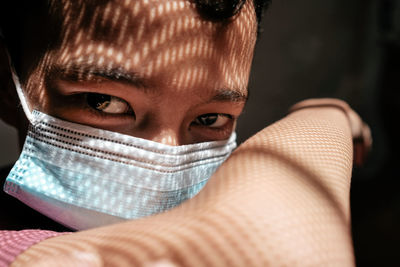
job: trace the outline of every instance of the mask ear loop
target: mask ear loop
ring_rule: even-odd
[[[26,116],[29,121],[29,122],[33,124],[33,117],[31,111],[30,111],[28,103],[20,83],[19,78],[16,73],[15,69],[12,63],[11,57],[7,49],[6,48],[6,52],[8,57],[9,65],[12,77],[20,102],[21,105]]]

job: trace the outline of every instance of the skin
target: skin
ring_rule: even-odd
[[[66,1],[51,1],[48,19],[42,25],[57,25],[57,31],[49,33],[50,43],[45,51],[28,51],[27,57],[32,61],[23,62],[21,79],[28,99],[29,110],[36,109],[53,116],[70,121],[172,145],[181,145],[206,141],[227,139],[231,134],[247,98],[247,87],[256,36],[256,20],[252,2],[248,1],[239,14],[227,22],[217,23],[206,21],[198,14],[193,3],[186,0],[165,1],[142,0],[138,1],[112,1],[94,6],[86,1],[78,1],[73,5]],[[97,93],[110,96],[110,102],[99,102]],[[32,56],[35,52],[41,56]]]
[[[241,145],[216,172],[198,195],[169,211],[145,218],[50,238],[31,247],[18,256],[12,266],[197,266],[355,266],[351,239],[349,198],[352,152],[352,135],[346,113],[333,106],[320,106],[307,109],[300,109],[261,131]]]
[[[49,239],[30,248],[16,259],[14,266],[52,266],[57,265],[114,266],[144,266],[162,262],[175,266],[235,266],[277,266],[324,266],[328,263],[339,266],[354,266],[351,240],[349,202],[352,150],[353,125],[346,112],[332,105],[318,104],[316,108],[300,109],[272,126],[265,129],[243,144],[221,167],[202,191],[194,198],[168,212],[145,218]],[[174,145],[224,139],[230,135],[247,97],[247,83],[256,34],[254,10],[249,0],[237,17],[229,23],[215,24],[202,20],[188,1],[143,1],[114,2],[96,9],[78,1],[84,7],[53,1],[49,19],[62,18],[56,35],[51,35],[53,41],[46,49],[37,54],[27,50],[29,59],[23,64],[21,77],[31,107],[64,119]],[[118,108],[126,112],[120,114],[101,112],[87,105],[87,93],[93,92],[115,96],[129,104],[130,109]],[[196,123],[200,115],[209,114],[229,114],[233,119],[219,127],[201,126]],[[73,7],[79,10],[88,10],[88,14],[76,12]],[[176,3],[176,11],[171,4],[168,9],[166,3]],[[125,19],[119,19],[123,12]]]

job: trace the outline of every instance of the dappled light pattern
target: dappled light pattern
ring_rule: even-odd
[[[98,266],[154,266],[158,263],[166,262],[176,266],[354,266],[350,228],[349,197],[352,153],[351,134],[345,114],[339,110],[304,109],[296,112],[272,125],[251,138],[234,152],[230,158],[223,164],[198,195],[172,210],[140,220],[136,220],[49,239],[32,247],[18,257],[15,266],[76,266],[80,264]],[[88,263],[82,261],[82,254],[91,259]]]
[[[56,266],[97,265],[112,266],[151,266],[160,263],[181,266],[354,266],[350,228],[349,192],[352,163],[352,138],[347,117],[341,110],[323,108],[298,110],[252,137],[234,152],[212,177],[199,194],[174,209],[149,217],[48,239],[33,246],[16,259],[15,266]],[[193,98],[201,98],[227,88],[235,89],[234,98],[245,96],[256,33],[255,11],[251,1],[247,1],[239,13],[227,21],[211,22],[201,18],[192,2],[183,0],[171,1],[144,0],[98,1],[82,1],[52,0],[48,19],[56,38],[40,56],[28,79],[23,81],[32,107],[51,114],[54,106],[52,80],[65,78],[83,82],[101,80],[103,76],[153,89],[155,94],[171,94],[184,100],[181,105]],[[183,109],[173,106],[177,110],[167,115],[173,118],[181,115]],[[175,139],[161,138],[157,142],[174,143]]]
[[[86,81],[103,74],[110,74],[122,80],[139,77],[148,82],[149,86],[161,91],[166,89],[181,93],[194,88],[205,92],[223,88],[231,88],[246,93],[253,50],[256,37],[256,19],[252,1],[248,1],[237,15],[223,22],[214,22],[203,19],[196,10],[194,3],[186,0],[157,1],[153,0],[97,1],[76,1],[54,0],[50,4],[49,22],[54,23],[56,37],[50,48],[41,58],[37,68],[33,69],[31,77],[25,84],[33,107],[51,114],[49,91],[49,81],[59,75],[66,76],[70,75],[79,80]]]

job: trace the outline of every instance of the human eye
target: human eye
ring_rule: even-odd
[[[204,114],[197,117],[192,123],[192,124],[211,128],[222,128],[231,122],[233,118],[232,117],[232,116],[227,114],[211,113],[207,113],[209,114]]]
[[[89,107],[100,112],[118,115],[119,114],[133,114],[133,111],[128,103],[124,100],[120,98],[113,96],[105,94],[95,93],[86,93],[85,95],[86,103]]]

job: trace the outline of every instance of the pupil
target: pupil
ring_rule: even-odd
[[[199,120],[202,125],[207,125],[205,126],[215,123],[218,117],[218,115],[216,114],[207,114],[209,115],[204,115],[199,117]]]
[[[101,94],[95,93],[89,93],[87,96],[87,101],[88,105],[92,107],[92,108],[99,109],[105,108],[110,103],[111,97],[110,95]]]

